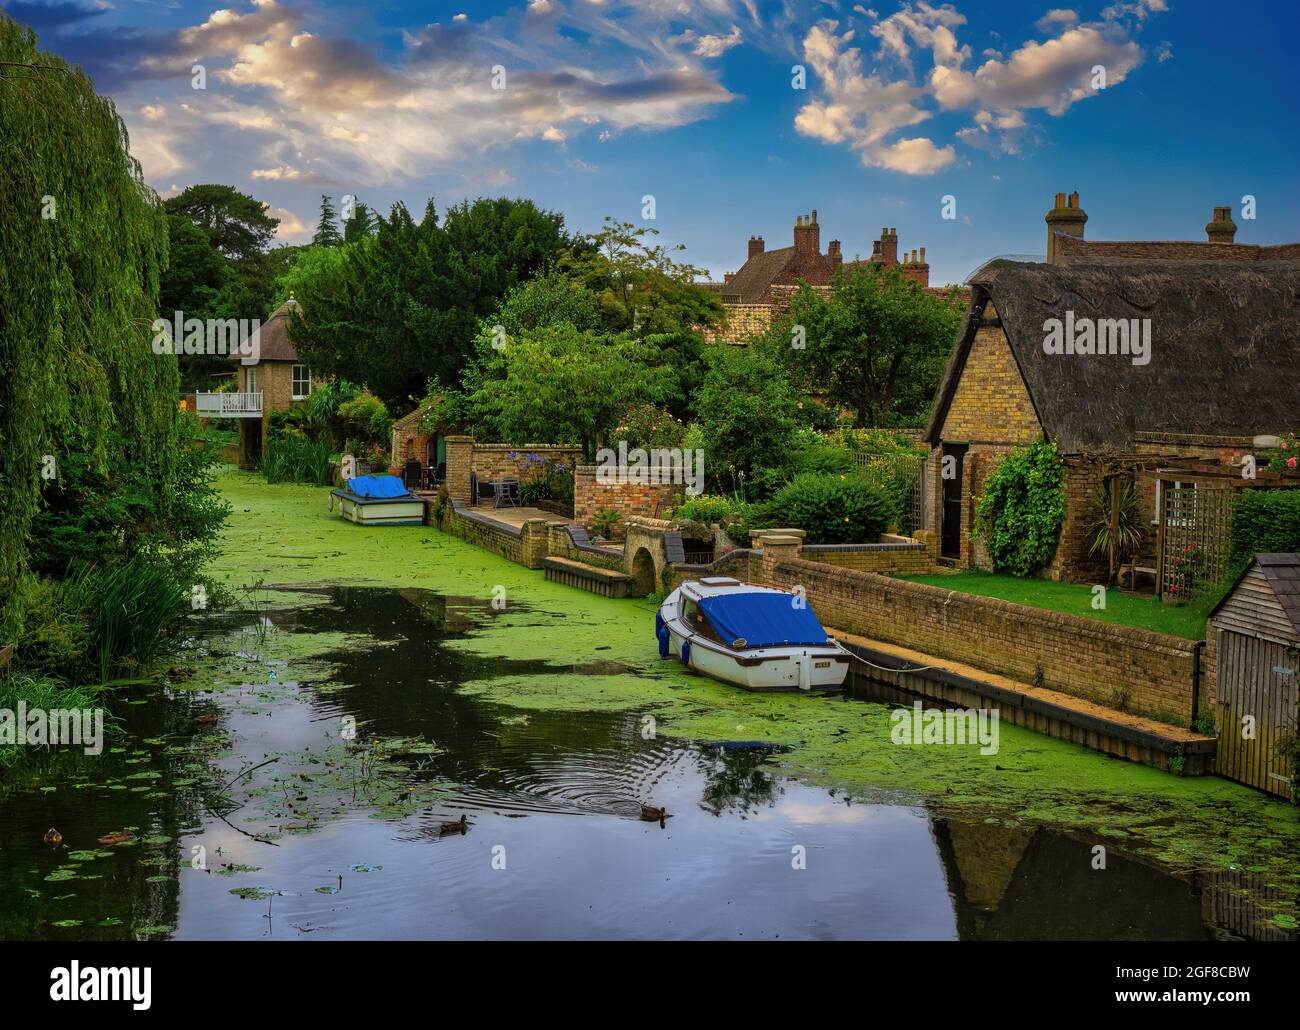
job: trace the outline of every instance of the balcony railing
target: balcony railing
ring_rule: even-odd
[[[199,416],[210,417],[252,418],[262,416],[263,396],[261,392],[249,393],[219,392],[197,392],[196,397],[196,409]]]

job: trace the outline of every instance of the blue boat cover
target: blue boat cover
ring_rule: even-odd
[[[378,499],[402,497],[407,495],[408,491],[398,476],[383,474],[385,475],[370,475],[352,478],[348,480],[348,489],[358,497]]]
[[[800,607],[794,606],[795,597],[784,593],[743,592],[724,594],[702,598],[698,604],[723,642],[730,642],[743,637],[747,647],[762,647],[788,645],[824,645],[827,641],[827,634],[806,602]]]

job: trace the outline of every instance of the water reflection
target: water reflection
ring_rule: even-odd
[[[179,938],[879,938],[1185,938],[1256,933],[1243,905],[1222,904],[1224,884],[1186,881],[1111,853],[1105,874],[1092,869],[1092,843],[1026,827],[935,819],[925,809],[854,802],[781,774],[773,748],[744,742],[704,746],[643,734],[638,712],[519,711],[456,690],[460,683],[497,676],[606,674],[623,668],[598,660],[564,668],[501,656],[483,657],[445,646],[487,617],[482,602],[410,590],[330,589],[329,603],[267,614],[282,634],[348,631],[369,643],[337,652],[328,684],[249,657],[247,687],[202,697],[158,697],[128,710],[129,736],[100,765],[61,755],[26,786],[16,785],[0,813],[0,888],[20,900],[0,915],[3,937],[130,936],[167,930]],[[39,845],[47,825],[57,825],[69,840],[86,841],[119,826],[138,826],[141,846],[93,859],[94,871],[68,885],[44,879],[69,862]],[[193,714],[208,707],[220,711],[222,748],[203,749]],[[231,808],[214,805],[198,771],[221,783],[270,758],[229,790]],[[642,800],[669,808],[665,829],[637,818]],[[356,745],[343,745],[338,727],[349,716],[359,729]],[[187,863],[194,847],[204,847],[209,868],[195,871]],[[465,814],[467,832],[447,834],[443,824]],[[359,753],[375,768],[349,767]]]

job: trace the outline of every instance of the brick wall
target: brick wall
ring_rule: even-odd
[[[653,484],[628,481],[627,470],[619,470],[619,474],[610,477],[621,481],[601,483],[597,479],[597,465],[581,465],[576,468],[574,519],[590,529],[592,517],[604,508],[613,508],[621,512],[624,524],[628,516],[638,515],[656,518],[680,496],[684,496],[685,488],[682,484]],[[621,534],[621,528],[616,526],[616,533]]]
[[[802,586],[821,621],[828,626],[946,658],[1112,707],[1186,725],[1191,715],[1193,641],[1014,604],[796,558],[765,554],[762,573],[766,584],[784,589]]]
[[[496,444],[476,443],[472,437],[464,435],[446,436],[446,475],[452,497],[467,504],[471,503],[470,490],[471,473],[477,474],[478,480],[494,480],[503,476],[525,478],[524,465],[529,455],[536,455],[551,461],[561,461],[573,468],[582,455],[582,448],[576,445]]]
[[[803,545],[802,556],[807,560],[838,567],[895,576],[922,575],[935,571],[935,564],[931,555],[922,543],[883,543],[866,545]]]
[[[439,528],[459,538],[531,569],[540,569],[548,551],[548,521],[540,518],[527,520],[518,528],[494,521],[460,504],[447,505]]]

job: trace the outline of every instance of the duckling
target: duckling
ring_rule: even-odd
[[[63,838],[61,832],[55,828],[50,828],[45,833],[43,839],[43,843],[52,847],[58,847],[62,842]]]
[[[217,721],[217,715],[208,713],[200,715],[194,717],[193,722],[197,725],[203,726],[215,724]]]
[[[459,820],[440,823],[440,834],[458,833],[465,834],[468,826],[466,814],[462,814]]]
[[[666,807],[654,807],[642,803],[640,806],[640,817],[642,821],[658,822],[661,828],[665,828],[665,821],[668,815]]]

